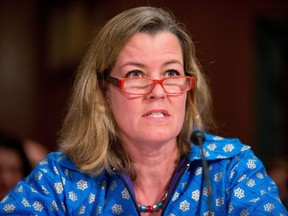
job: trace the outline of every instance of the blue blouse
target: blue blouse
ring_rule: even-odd
[[[231,215],[276,215],[283,216],[288,214],[279,197],[277,186],[267,174],[262,163],[254,154],[250,147],[241,143],[238,139],[230,139],[206,134],[206,140],[204,147],[206,158],[209,166],[208,170],[212,189],[211,198],[211,207],[208,203],[210,197],[203,176],[200,147],[192,145],[189,157],[181,162],[172,179],[164,205],[162,213],[163,216],[206,215]],[[90,176],[79,171],[74,165],[70,159],[60,152],[53,152],[37,165],[30,175],[16,185],[0,203],[0,215],[117,215],[134,216],[139,214],[131,181],[128,175],[115,172],[111,174],[104,172],[98,176]]]

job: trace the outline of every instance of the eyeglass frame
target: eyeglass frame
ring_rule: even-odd
[[[149,91],[144,93],[133,93],[125,91],[124,86],[125,79],[126,80],[130,80],[134,78],[116,78],[106,74],[101,75],[103,76],[98,77],[98,80],[101,81],[101,85],[103,85],[105,80],[109,82],[118,88],[123,92],[127,94],[138,95],[142,95],[149,94],[154,88],[159,83],[167,95],[179,95],[189,91],[193,89],[195,84],[195,77],[190,75],[190,76],[184,75],[186,76],[177,76],[165,77],[161,79],[152,79],[148,77],[141,77],[139,78],[153,81],[153,85]],[[187,89],[178,93],[171,93],[166,91],[164,85],[163,87],[163,82],[168,79],[175,78],[177,77],[182,78],[188,78],[190,82],[190,88]]]

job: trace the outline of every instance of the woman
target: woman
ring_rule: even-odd
[[[204,182],[203,177],[208,171],[202,169],[200,148],[189,141],[192,129],[207,130],[212,124],[210,106],[211,102],[208,88],[195,57],[193,44],[184,27],[175,20],[171,14],[160,9],[151,7],[140,7],[125,11],[111,19],[98,33],[79,70],[77,75],[69,111],[64,122],[60,140],[61,151],[51,154],[37,166],[33,173],[6,196],[0,205],[1,213],[28,214],[37,213],[57,215],[182,215],[255,215],[288,214],[279,200],[277,187],[266,174],[263,166],[249,148],[235,139],[226,139],[206,134],[205,152],[209,167],[209,177]]]
[[[288,208],[288,163],[287,156],[285,157],[279,157],[271,160],[271,159],[264,164],[268,164],[267,165],[266,169],[268,174],[274,181],[278,187],[279,191],[279,195],[280,199],[287,210]]]
[[[29,161],[23,147],[21,140],[4,132],[0,132],[0,200],[4,198],[5,196],[18,182],[29,174],[31,170],[31,166],[29,165]]]

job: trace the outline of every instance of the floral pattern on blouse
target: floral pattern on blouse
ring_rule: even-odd
[[[203,171],[199,146],[192,145],[188,163],[176,182],[167,198],[162,214],[163,216],[222,215],[237,215],[241,216],[256,215],[274,215],[283,216],[288,215],[287,211],[280,201],[277,186],[267,174],[262,163],[254,154],[250,147],[241,143],[238,139],[232,139],[206,134],[206,141],[204,145],[205,156],[208,163],[208,170],[212,188],[211,194],[203,180]],[[53,152],[40,162],[30,175],[18,183],[0,202],[0,215],[115,215],[132,216],[139,215],[134,197],[133,190],[122,176],[118,174],[109,174],[105,172],[98,176],[92,176],[79,172],[72,162],[62,152]]]

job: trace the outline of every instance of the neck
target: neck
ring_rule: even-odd
[[[176,142],[175,143],[168,145],[164,148],[161,148],[152,152],[150,151],[149,153],[145,151],[137,149],[134,150],[133,153],[129,152],[133,166],[137,175],[133,183],[134,189],[136,196],[137,201],[142,204],[147,205],[152,205],[158,202],[163,196],[166,192],[172,176],[178,161],[178,152]]]

